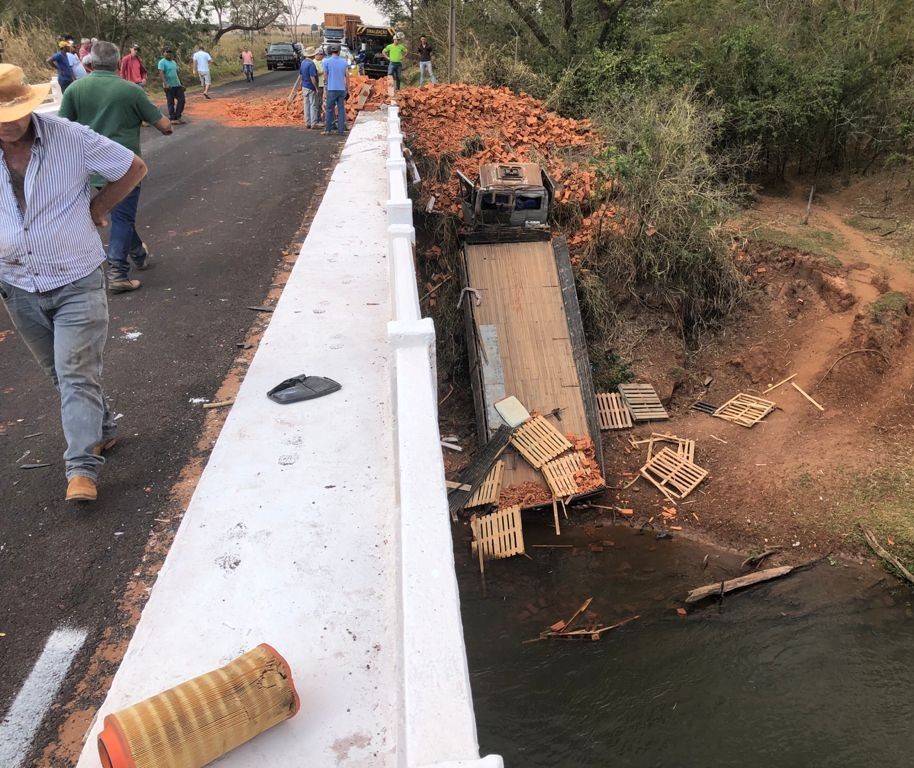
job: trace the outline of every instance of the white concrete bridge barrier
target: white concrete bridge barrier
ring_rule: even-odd
[[[300,713],[219,760],[221,768],[355,766],[369,768],[503,768],[500,756],[480,759],[464,644],[437,422],[437,391],[432,320],[421,318],[414,265],[414,235],[396,107],[386,113],[364,114],[354,125],[297,261],[188,508],[77,767],[99,768],[95,739],[103,716],[225,663],[262,641],[274,645],[289,661],[302,702]],[[283,379],[303,373],[328,376],[340,382],[343,390],[316,400],[281,407],[264,394]]]

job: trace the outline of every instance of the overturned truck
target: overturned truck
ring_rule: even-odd
[[[533,163],[481,165],[478,185],[459,173],[464,224],[460,262],[470,371],[479,441],[484,445],[504,424],[517,428],[501,458],[504,462],[502,489],[547,482],[553,498],[567,499],[596,492],[605,487],[598,412],[574,279],[567,243],[563,237],[552,237],[549,223],[555,188],[545,171]],[[598,487],[574,486],[575,453],[559,453],[561,446],[553,433],[592,440],[599,480]],[[549,475],[548,463],[565,461],[566,483]],[[523,407],[521,419],[504,415],[513,395]],[[520,506],[530,509],[550,502],[534,495]],[[523,430],[529,430],[530,447],[518,439]],[[541,417],[523,422],[524,411]]]

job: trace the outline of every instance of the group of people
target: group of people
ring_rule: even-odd
[[[323,134],[330,134],[335,126],[338,133],[343,134],[348,130],[346,118],[346,102],[349,92],[350,79],[348,62],[340,56],[340,45],[330,45],[330,57],[325,57],[323,49],[311,47],[304,50],[300,71],[303,100],[304,123],[306,128],[320,128],[321,115],[323,111]]]
[[[396,33],[393,42],[385,47],[381,53],[381,57],[388,61],[388,76],[393,78],[396,90],[401,89],[401,74],[403,64],[406,58],[414,58],[418,60],[419,66],[419,86],[423,87],[426,76],[433,84],[438,83],[433,71],[432,60],[433,50],[426,36],[421,36],[415,52],[411,53],[403,43],[403,37],[402,33]]]
[[[145,75],[135,47],[126,66],[115,44],[99,40],[90,47],[88,76],[73,79],[65,86],[58,118],[34,112],[47,96],[51,85],[28,85],[21,67],[0,62],[0,295],[19,334],[59,392],[66,452],[67,501],[91,501],[97,499],[97,475],[115,441],[116,427],[101,384],[102,356],[108,332],[107,289],[114,293],[138,290],[141,281],[130,277],[131,268],[147,269],[151,253],[137,232],[135,222],[142,180],[148,171],[140,155],[140,131],[144,121],[166,135],[173,133],[172,120],[165,118],[138,84]],[[107,255],[97,228],[111,225]],[[159,67],[166,85],[175,68]]]

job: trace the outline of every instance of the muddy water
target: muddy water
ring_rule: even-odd
[[[675,612],[689,588],[738,573],[740,557],[682,539],[656,540],[650,530],[641,536],[627,526],[568,530],[557,541],[542,528],[524,526],[532,562],[521,558],[489,564],[484,588],[464,546],[457,549],[465,632],[482,754],[501,753],[510,768],[684,767],[737,766],[741,768],[914,766],[914,616],[911,593],[874,568],[824,562],[808,570],[689,611],[684,618]],[[601,623],[609,624],[637,614],[641,618],[595,642],[560,640],[521,644],[560,618],[568,618],[586,597]],[[573,549],[547,549],[530,546],[538,541],[579,544]],[[587,541],[605,541],[604,552],[590,552]]]

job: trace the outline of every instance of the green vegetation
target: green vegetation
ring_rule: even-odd
[[[910,305],[910,299],[906,294],[899,292],[890,292],[881,296],[873,302],[869,304],[868,309],[871,314],[876,320],[882,322],[888,315],[897,315],[906,312]]]
[[[811,227],[793,228],[789,231],[766,225],[752,230],[750,237],[753,240],[766,242],[804,252],[824,256],[831,266],[842,267],[842,262],[835,255],[844,247],[844,241],[840,236],[828,230],[822,230]]]

